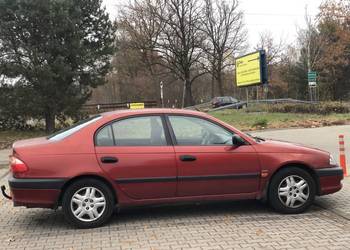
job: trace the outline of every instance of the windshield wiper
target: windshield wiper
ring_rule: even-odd
[[[258,142],[265,141],[265,139],[260,137],[251,135],[250,133],[245,133],[256,141]]]
[[[252,137],[258,142],[264,141],[266,140],[262,138],[257,136]]]

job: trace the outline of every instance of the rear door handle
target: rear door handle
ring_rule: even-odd
[[[181,155],[180,158],[181,161],[195,161],[196,159],[196,157],[191,155]]]
[[[103,156],[105,157],[101,157],[101,162],[104,163],[116,163],[118,162],[118,158],[110,156]]]

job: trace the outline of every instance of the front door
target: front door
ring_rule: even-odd
[[[257,155],[254,149],[251,145],[236,146],[232,144],[232,140],[233,132],[228,130],[217,124],[202,118],[191,116],[169,115],[168,119],[175,142],[175,148],[176,160],[178,168],[178,186],[177,195],[181,197],[186,196],[216,195],[227,194],[251,194],[257,191],[259,186],[260,168]]]
[[[174,148],[167,139],[164,128],[164,118],[157,115],[152,115],[148,116],[140,116],[123,119],[104,126],[96,135],[95,142],[95,147],[97,158],[102,168],[119,186],[122,191],[130,197],[134,199],[142,199],[165,198],[174,197],[176,193],[176,174],[177,176]]]

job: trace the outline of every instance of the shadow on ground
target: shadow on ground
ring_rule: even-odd
[[[209,221],[232,220],[232,223],[242,223],[255,221],[255,222],[283,220],[288,216],[290,218],[299,218],[314,217],[314,214],[325,209],[314,205],[309,211],[303,214],[295,215],[284,215],[276,213],[263,203],[258,201],[232,201],[230,202],[224,202],[204,204],[166,205],[154,207],[142,207],[125,209],[120,211],[113,216],[110,221],[105,227],[90,230],[105,230],[102,228],[121,230],[127,228],[137,229],[147,227],[163,227],[187,225],[194,225]],[[36,211],[27,210],[23,208],[26,212],[22,214],[25,218],[13,218],[19,222],[23,219],[27,222],[25,224],[19,223],[16,225],[31,231],[41,231],[45,229],[61,234],[69,234],[69,231],[76,229],[69,225],[65,220],[61,209],[56,210],[34,209]],[[86,230],[81,230],[82,233]]]

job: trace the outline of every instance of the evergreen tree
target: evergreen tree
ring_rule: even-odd
[[[31,108],[32,115],[41,117],[45,119],[47,132],[52,132],[55,128],[55,117],[60,114],[74,114],[87,99],[90,95],[91,89],[105,83],[105,76],[109,69],[110,63],[110,57],[114,51],[114,28],[105,9],[102,5],[102,0],[0,0],[0,75],[17,79],[17,84],[26,88],[27,97],[24,105]]]

